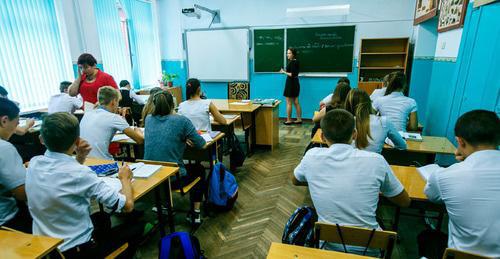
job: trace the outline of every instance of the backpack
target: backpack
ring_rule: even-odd
[[[417,238],[419,257],[425,257],[431,259],[438,259],[442,258],[444,252],[447,246],[448,236],[444,233],[438,230],[433,229],[429,228],[418,234]]]
[[[237,167],[241,167],[243,164],[246,157],[246,156],[241,147],[240,143],[235,134],[233,134],[230,141],[231,145],[230,160],[231,170],[235,170]]]
[[[203,254],[203,250],[201,250],[199,240],[194,236],[186,232],[175,232],[163,237],[160,241],[160,246],[159,259],[201,259],[205,258]]]
[[[236,200],[238,196],[238,185],[233,175],[227,170],[223,164],[219,162],[214,167],[210,177],[209,188],[208,200],[211,205],[215,208],[219,210],[226,211],[232,209]]]
[[[282,243],[287,244],[310,247],[314,247],[314,226],[318,219],[318,216],[314,208],[308,206],[304,206],[296,209],[289,219],[285,226],[282,238]]]

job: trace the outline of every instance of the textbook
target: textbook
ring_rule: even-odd
[[[413,141],[419,141],[419,142],[423,141],[423,139],[420,133],[411,133],[407,132],[399,131],[399,133],[403,139]]]
[[[439,165],[435,164],[429,164],[431,165],[421,166],[423,167],[418,167],[417,170],[424,180],[425,178],[426,182],[430,176],[437,171],[441,170],[442,169]]]
[[[161,167],[161,165],[155,165],[145,164],[141,162],[139,163],[128,164],[133,173],[133,177],[138,178],[147,178],[149,177],[158,171]]]

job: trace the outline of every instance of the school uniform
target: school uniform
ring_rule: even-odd
[[[199,100],[188,100],[181,103],[178,108],[178,114],[182,115],[188,118],[193,124],[197,130],[207,131],[211,131],[211,126],[209,108],[211,101],[206,99],[201,99]]]
[[[72,97],[68,95],[70,94],[64,93],[58,93],[60,94],[53,95],[50,99],[48,107],[48,113],[50,114],[58,112],[65,112],[73,114],[75,110],[81,108],[83,105],[83,100],[77,97]]]
[[[47,150],[44,155],[34,157],[30,162],[26,179],[26,190],[29,209],[33,218],[33,234],[65,239],[58,248],[63,252],[67,252],[73,255],[76,250],[91,250],[95,252],[99,249],[99,245],[94,245],[96,241],[102,241],[101,237],[95,236],[94,225],[89,211],[91,198],[113,210],[121,210],[125,205],[126,197],[117,190],[109,186],[101,180],[97,176],[89,167],[82,165],[72,157],[66,154]],[[125,236],[108,235],[104,241],[118,245],[114,240]],[[110,229],[107,233],[111,233],[116,229]]]
[[[376,219],[376,211],[380,192],[387,197],[393,197],[399,195],[404,189],[383,157],[379,154],[357,149],[347,144],[334,144],[328,148],[313,148],[308,151],[294,171],[295,178],[302,182],[307,182],[310,194],[318,215],[318,221],[322,222],[373,229],[381,229]],[[352,247],[353,252],[364,251]]]
[[[379,153],[381,153],[387,137],[394,143],[395,148],[403,150],[407,148],[406,142],[396,130],[391,122],[384,116],[370,115],[370,133],[371,137],[368,135],[368,146],[363,150]]]
[[[449,230],[448,247],[471,252],[495,258],[500,257],[500,158],[500,150],[485,150],[475,152],[467,157],[464,161],[435,172],[428,179],[425,189],[425,193],[431,202],[445,203],[449,218]]]
[[[378,98],[383,96],[385,95],[386,87],[384,87],[380,89],[375,89],[370,96],[370,98],[372,101],[372,102]]]
[[[103,159],[112,160],[113,158],[109,152],[108,148],[114,135],[118,131],[123,131],[130,127],[126,120],[119,115],[108,111],[102,107],[96,109],[85,113],[80,123],[80,136],[88,142],[92,148],[91,152],[89,153],[89,157],[101,158]]]
[[[415,100],[411,98],[407,97],[401,92],[392,92],[391,94],[380,97],[374,100],[372,104],[374,109],[380,112],[380,115],[385,116],[393,123],[397,131],[402,131],[406,132],[409,115],[413,112],[417,112],[417,104]]]
[[[27,213],[18,207],[16,199],[12,196],[11,191],[25,184],[26,171],[23,165],[23,162],[15,147],[10,143],[0,138],[0,153],[2,154],[0,157],[0,226],[7,226],[23,232],[31,233],[31,219]]]
[[[122,100],[121,98],[120,103],[125,103],[124,105],[120,104],[121,107],[132,107],[132,104],[134,101],[140,105],[144,105],[145,103],[144,99],[140,98],[135,91],[131,90],[128,89],[123,87],[119,89],[122,95]]]
[[[321,102],[325,104],[326,105],[330,104],[333,96],[333,93],[332,93],[328,95],[321,100]]]

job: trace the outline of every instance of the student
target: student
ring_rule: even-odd
[[[334,93],[333,93],[335,90],[333,92],[325,97],[321,100],[319,106],[320,104],[320,110],[324,107],[330,103],[331,103]],[[346,77],[342,77],[338,80],[337,85],[341,83],[345,83],[350,86],[350,80]]]
[[[396,148],[401,149],[406,149],[406,142],[396,130],[390,121],[388,121],[386,117],[373,114],[372,104],[369,96],[363,89],[352,89],[346,98],[345,109],[355,116],[356,120],[356,124],[357,136],[355,142],[355,146],[359,149],[380,153],[382,150],[387,137],[393,142]]]
[[[21,136],[25,135],[34,125],[35,124],[35,120],[33,119],[27,119],[25,125],[23,126],[17,126],[17,127],[14,134]],[[0,86],[0,98],[3,98],[8,99],[8,92],[4,87]],[[18,102],[11,100],[15,105],[19,107],[20,104]]]
[[[80,94],[84,102],[88,102],[93,104],[97,104],[97,97],[98,91],[101,87],[106,86],[110,86],[116,89],[118,89],[117,85],[112,76],[102,71],[96,67],[97,61],[92,55],[87,53],[84,53],[79,56],[77,63],[78,65],[78,77],[71,85],[68,92],[70,96],[76,96]]]
[[[83,139],[79,137],[79,126],[77,118],[67,113],[55,113],[44,117],[41,129],[41,137],[47,149],[44,155],[34,157],[30,162],[26,179],[26,188],[30,212],[33,217],[33,234],[65,239],[59,247],[66,258],[102,258],[125,243],[130,243],[126,253],[131,257],[134,253],[137,246],[137,239],[141,237],[144,229],[144,224],[139,222],[111,228],[110,224],[104,227],[109,219],[104,213],[89,214],[91,198],[112,210],[131,212],[135,206],[132,193],[132,173],[128,166],[121,166],[118,173],[118,178],[122,186],[120,191],[114,189],[98,178],[96,174],[88,167],[84,165],[85,160],[91,149],[90,145]],[[76,158],[71,157],[76,151]]]
[[[475,253],[494,258],[500,257],[500,155],[498,148],[500,141],[500,119],[494,112],[483,110],[474,110],[464,114],[457,120],[454,131],[458,145],[456,153],[457,160],[463,161],[438,171],[430,175],[425,188],[425,193],[431,202],[445,203],[449,218],[449,230],[448,247]]]
[[[201,174],[201,172],[188,172],[185,167],[183,161],[183,155],[187,144],[197,149],[203,148],[205,144],[205,140],[199,135],[191,121],[185,117],[174,113],[174,104],[172,95],[166,91],[161,91],[150,97],[154,106],[152,114],[148,115],[145,122],[145,151],[144,158],[148,160],[158,161],[173,162],[179,165],[180,174],[184,183],[189,183]],[[200,207],[203,193],[199,183],[194,191],[190,191],[190,198],[193,205],[193,210],[191,213],[191,223],[200,225],[201,221]],[[172,184],[173,186],[182,187],[180,179],[176,179]]]
[[[153,87],[149,92],[149,97],[144,107],[143,107],[141,119],[141,126],[144,127],[145,121],[146,116],[152,113],[154,108],[153,104],[153,100],[152,96],[159,92],[164,91],[162,88],[158,87]]]
[[[375,89],[370,96],[370,99],[373,101],[378,98],[384,96],[386,91],[387,86],[392,77],[393,76],[397,73],[396,72],[392,72],[392,73],[385,75],[383,79],[383,87],[380,89]]]
[[[31,233],[31,228],[32,221],[27,208],[24,204],[26,200],[25,187],[25,181],[26,173],[21,156],[18,153],[16,149],[8,140],[14,134],[19,121],[19,108],[15,103],[5,98],[0,98],[0,189],[0,225],[18,230],[27,233]]]
[[[397,131],[402,131],[406,132],[407,128],[411,131],[418,131],[417,104],[414,99],[404,96],[403,92],[406,87],[406,78],[405,74],[401,72],[397,72],[390,80],[384,96],[376,99],[373,103],[373,108],[379,112],[381,116],[386,116],[394,125]]]
[[[321,121],[322,139],[328,144],[330,148],[313,148],[306,153],[292,175],[292,181],[294,185],[307,185],[315,208],[318,214],[318,221],[333,224],[361,227],[371,229],[380,229],[376,219],[376,211],[380,192],[398,206],[407,207],[410,203],[409,196],[400,182],[395,176],[385,159],[379,154],[356,149],[351,144],[356,135],[354,117],[347,111],[340,109],[335,109],[328,112]],[[362,252],[364,248],[354,247],[351,252]],[[378,251],[371,251],[371,254],[378,254]]]
[[[140,105],[144,105],[145,101],[136,94],[134,90],[132,90],[129,81],[125,80],[121,80],[119,84],[120,88],[120,92],[122,96],[122,98],[120,101],[120,107],[132,107],[132,105],[134,101]]]
[[[68,93],[68,89],[71,84],[72,83],[68,81],[64,81],[60,83],[60,93],[53,96],[50,99],[48,107],[48,113],[51,114],[57,112],[65,112],[73,114],[75,110],[81,108],[83,105],[83,100],[77,97],[71,97]]]
[[[117,131],[121,131],[132,139],[138,144],[142,144],[144,139],[142,131],[138,128],[131,128],[124,118],[114,112],[117,111],[120,98],[120,94],[118,90],[108,86],[104,86],[99,89],[98,95],[99,105],[97,109],[85,113],[80,123],[81,136],[88,141],[92,148],[92,150],[88,156],[110,160],[114,159],[108,151],[108,148],[113,137]]]
[[[211,131],[210,113],[213,115],[214,121],[224,125],[227,124],[226,120],[213,103],[209,100],[205,99],[201,99],[201,92],[200,80],[192,78],[187,81],[186,86],[186,100],[179,105],[178,112],[181,115],[183,115],[190,119],[193,124],[197,130],[207,131]]]
[[[345,100],[351,88],[348,84],[343,82],[339,82],[336,87],[331,98],[331,101],[317,113],[313,115],[313,122],[318,123],[319,123],[328,111],[338,108],[343,108],[344,106]]]

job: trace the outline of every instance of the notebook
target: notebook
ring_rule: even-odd
[[[90,169],[96,173],[98,177],[109,176],[118,173],[119,168],[117,163],[115,162],[116,163],[105,164],[89,166]]]
[[[129,166],[133,173],[133,176],[137,178],[147,178],[149,177],[158,171],[161,167],[161,165],[153,165],[141,163],[132,163],[134,164],[129,164]]]
[[[432,174],[442,169],[439,165],[435,164],[431,164],[429,165],[428,165],[417,168],[417,170],[423,178],[427,181],[431,174]]]
[[[399,131],[399,133],[403,139],[411,141],[419,141],[419,142],[423,141],[423,139],[420,133],[411,133],[407,132]]]

